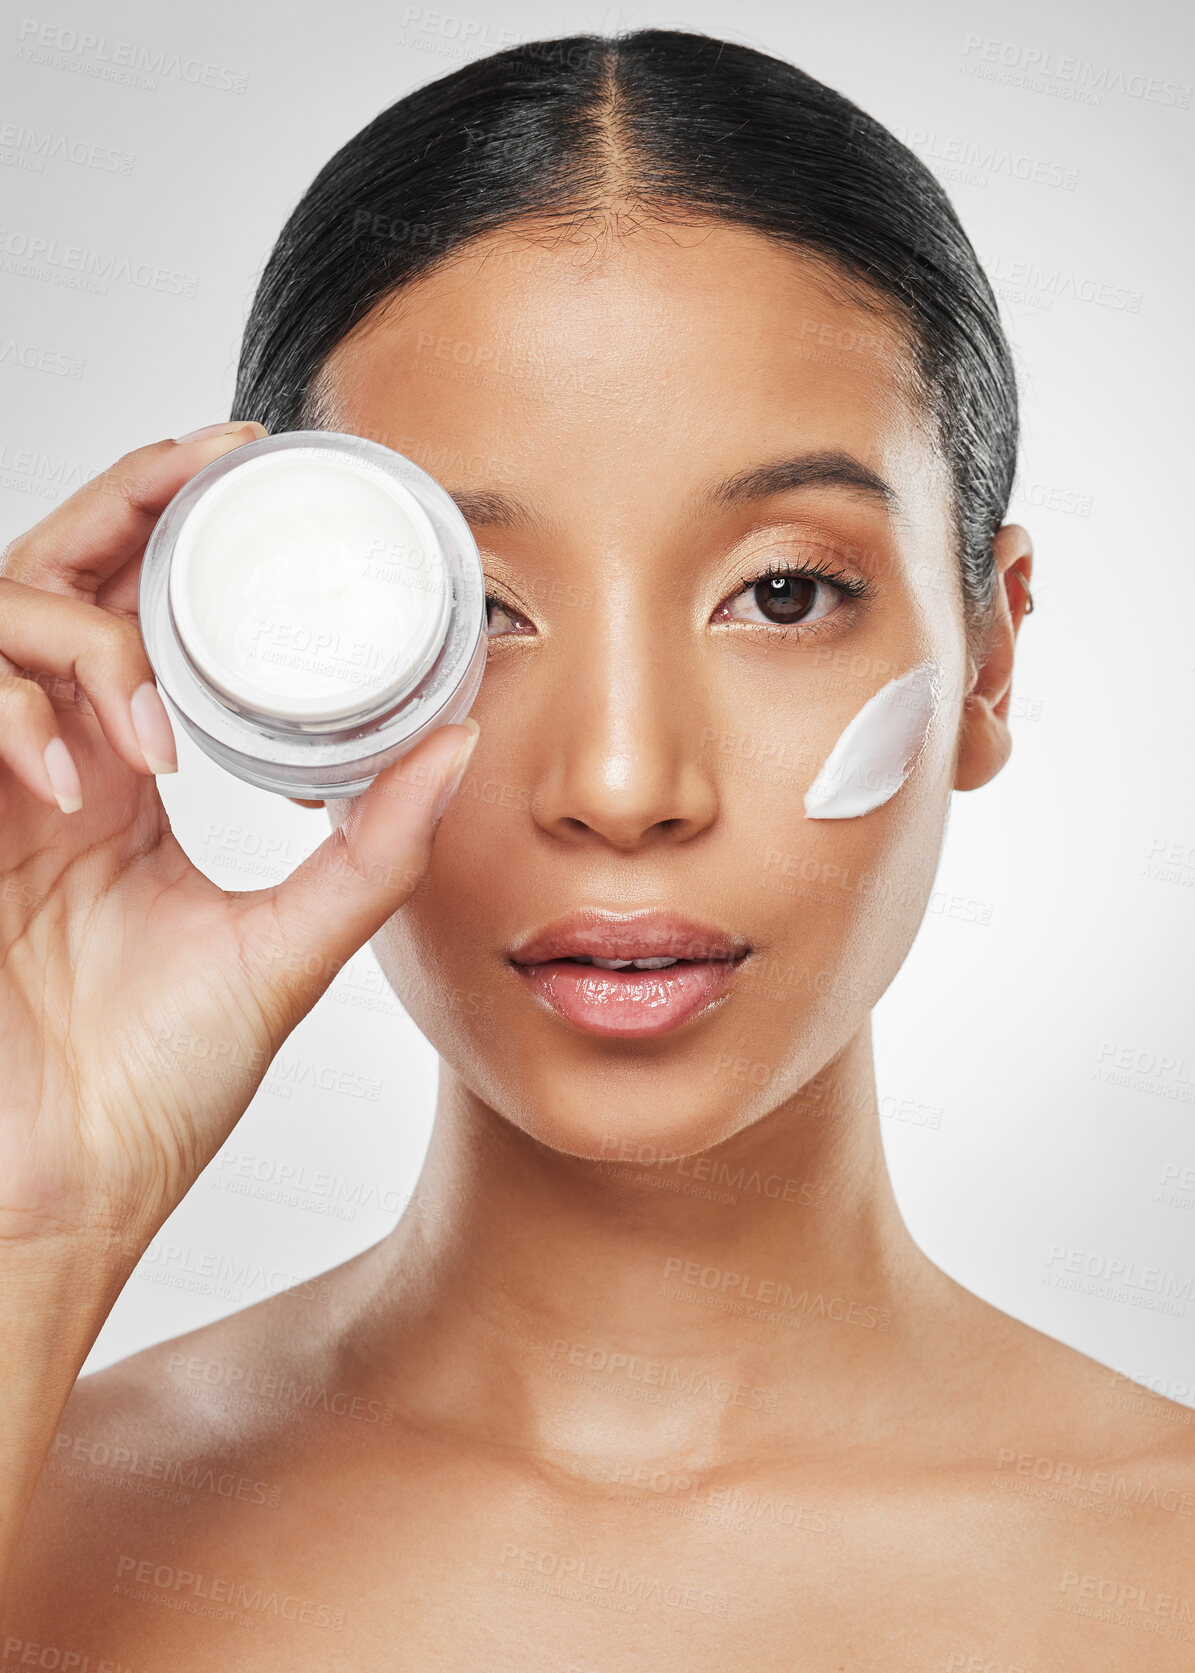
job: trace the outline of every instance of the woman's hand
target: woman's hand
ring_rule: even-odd
[[[194,439],[154,443],[128,454],[13,543],[0,563],[0,1189],[0,1251],[66,1245],[93,1251],[116,1242],[130,1267],[232,1130],[280,1046],[344,963],[407,898],[427,868],[442,792],[477,734],[472,724],[443,728],[378,777],[340,828],[281,885],[252,893],[225,893],[192,865],[171,833],[153,773],[174,768],[173,737],[137,628],[137,583],[144,548],[160,512],[188,479],[214,458],[265,433],[260,426],[226,425]]]

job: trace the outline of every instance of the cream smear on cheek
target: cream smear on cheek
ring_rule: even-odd
[[[941,670],[934,661],[926,661],[888,683],[868,701],[845,728],[803,801],[807,818],[834,819],[859,817],[886,803],[901,788],[924,745],[942,695]]]

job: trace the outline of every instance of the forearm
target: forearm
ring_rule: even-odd
[[[36,1243],[0,1249],[0,1594],[10,1572],[22,1524],[59,1421],[83,1364],[136,1261],[136,1252],[91,1240],[71,1245]]]

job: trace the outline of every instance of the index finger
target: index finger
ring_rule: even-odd
[[[132,451],[67,498],[36,525],[11,543],[0,561],[0,573],[13,580],[91,602],[104,582],[143,551],[158,519],[172,498],[198,470],[233,448],[263,437],[269,433],[258,422],[232,422],[196,433],[194,439],[163,440]]]

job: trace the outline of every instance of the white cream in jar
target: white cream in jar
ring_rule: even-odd
[[[484,581],[475,542],[462,515],[444,489],[411,461],[365,438],[324,431],[288,432],[244,445],[197,473],[168,506],[151,536],[141,573],[141,628],[159,686],[200,748],[247,781],[288,794],[321,798],[355,793],[432,729],[464,718],[480,684],[486,649]]]

